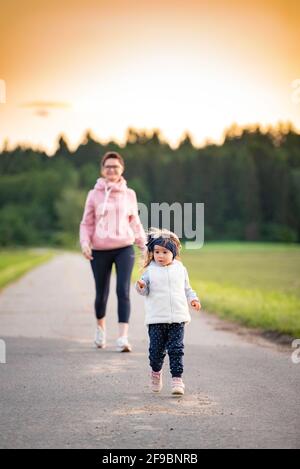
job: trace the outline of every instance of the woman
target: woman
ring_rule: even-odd
[[[103,157],[101,163],[101,177],[98,178],[93,190],[89,191],[86,201],[82,220],[80,224],[80,241],[82,252],[86,259],[90,260],[96,287],[95,310],[97,325],[95,337],[95,343],[98,348],[104,348],[106,344],[105,314],[109,291],[111,271],[114,262],[116,267],[119,329],[119,336],[117,340],[117,350],[121,352],[131,352],[131,346],[128,340],[128,326],[130,314],[130,280],[135,258],[133,245],[135,242],[140,249],[145,250],[146,236],[138,214],[137,200],[135,191],[127,187],[127,182],[122,175],[125,168],[124,160],[118,152],[107,152]]]

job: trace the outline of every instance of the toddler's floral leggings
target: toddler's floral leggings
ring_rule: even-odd
[[[174,323],[170,324],[166,323],[152,324],[148,324],[148,332],[150,340],[149,351],[149,357],[150,365],[153,371],[157,372],[161,370],[167,352],[168,352],[170,365],[170,369],[172,377],[181,377],[183,372],[183,367],[184,345],[183,341],[184,337],[184,322],[180,323]]]

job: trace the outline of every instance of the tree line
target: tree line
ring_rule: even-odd
[[[55,154],[50,156],[43,152],[20,146],[10,149],[5,145],[0,155],[0,242],[1,246],[18,245],[69,245],[78,242],[78,229],[87,193],[94,185],[98,176],[101,157],[108,150],[118,151],[123,156],[126,166],[124,176],[130,186],[136,191],[138,199],[149,207],[151,202],[184,203],[204,202],[205,211],[205,240],[233,240],[300,242],[300,136],[290,124],[281,125],[263,131],[259,126],[241,128],[234,126],[227,130],[222,145],[208,143],[200,148],[194,146],[190,134],[185,134],[177,148],[173,148],[164,139],[158,130],[144,131],[128,128],[125,145],[119,146],[114,140],[105,144],[97,141],[89,131],[75,151],[70,150],[64,136],[60,136]]]

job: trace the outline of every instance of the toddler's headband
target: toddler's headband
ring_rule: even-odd
[[[154,248],[155,245],[159,245],[165,247],[172,252],[173,256],[173,260],[176,256],[177,254],[177,247],[175,243],[161,236],[156,238],[149,235],[148,237],[148,241],[146,244],[147,247],[149,252],[153,252]]]

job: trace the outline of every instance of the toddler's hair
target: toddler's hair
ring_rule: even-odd
[[[175,233],[163,228],[161,229],[154,227],[150,227],[146,232],[146,234],[148,238],[148,240],[150,236],[154,238],[163,237],[166,245],[168,241],[174,243],[176,247],[177,253],[177,254],[174,259],[181,260],[180,255],[180,251],[182,247],[182,246],[178,237]],[[154,253],[151,251],[147,250],[144,256],[140,270],[144,270],[150,263],[154,258]]]

